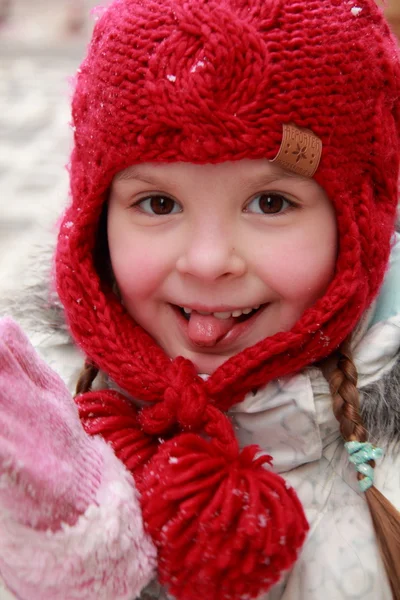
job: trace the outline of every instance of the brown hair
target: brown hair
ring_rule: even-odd
[[[81,394],[86,392],[91,391],[92,385],[99,371],[99,369],[88,360],[86,360],[78,378],[75,391],[75,395]]]
[[[108,196],[102,208],[99,220],[99,224],[97,229],[93,253],[94,264],[97,273],[102,281],[111,287],[115,285],[111,262],[108,242],[107,229],[108,205]],[[87,358],[79,375],[75,390],[75,395],[84,393],[91,391],[93,383],[99,373],[99,369]]]
[[[345,441],[358,441],[363,442],[367,441],[368,434],[363,424],[360,412],[360,396],[357,386],[357,371],[352,358],[349,338],[339,347],[336,367],[328,378],[332,396],[333,411],[340,426],[340,431]],[[400,600],[400,513],[373,485],[365,493],[366,500],[368,505],[384,565],[389,579],[394,600]],[[375,467],[375,461],[370,461],[370,466]],[[358,480],[362,479],[363,475],[358,472]]]

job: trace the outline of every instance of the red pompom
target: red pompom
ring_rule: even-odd
[[[196,600],[200,597],[210,600],[236,600],[255,597],[269,589],[293,563],[304,540],[308,527],[301,505],[294,490],[286,484],[283,478],[263,466],[271,461],[271,456],[261,455],[258,446],[246,447],[232,459],[224,456],[215,444],[189,432],[161,445],[158,452],[144,469],[141,485],[143,515],[149,531],[159,550],[159,577],[170,593],[180,600]]]
[[[134,475],[136,480],[141,474],[141,470],[159,448],[157,439],[144,433],[138,421],[138,412],[135,406],[121,394],[115,391],[102,390],[76,395],[75,400],[78,407],[80,419],[86,432],[91,435],[101,435],[113,448],[116,455]]]

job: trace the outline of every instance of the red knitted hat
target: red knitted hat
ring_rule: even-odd
[[[227,409],[250,391],[277,377],[294,372],[330,354],[347,336],[376,295],[385,273],[395,221],[400,148],[399,131],[400,70],[396,43],[373,0],[131,0],[115,0],[97,23],[87,57],[79,71],[73,105],[75,145],[71,161],[72,202],[61,225],[56,261],[58,290],[74,337],[89,359],[132,395],[153,403],[132,421],[148,434],[173,436],[154,456],[151,473],[147,469],[147,487],[166,501],[154,507],[144,493],[143,513],[160,551],[161,577],[179,598],[191,598],[190,590],[209,598],[237,598],[242,585],[223,569],[235,562],[233,545],[242,557],[258,513],[251,512],[246,543],[226,541],[226,549],[216,545],[213,552],[224,558],[195,570],[193,565],[201,559],[182,542],[172,542],[174,534],[197,540],[197,549],[204,550],[191,525],[174,522],[166,497],[177,499],[164,481],[185,481],[185,470],[180,480],[168,456],[186,457],[193,470],[200,454],[212,481],[219,460],[236,461],[236,475],[228,474],[231,489],[236,476],[253,490],[250,475],[237,476],[251,467],[271,473],[254,462],[255,450],[247,449],[240,456],[225,417],[213,407]],[[323,186],[334,205],[337,217],[339,248],[335,276],[324,296],[305,312],[289,333],[279,333],[230,358],[204,383],[196,375],[190,363],[182,359],[171,361],[149,335],[132,321],[107,283],[99,278],[94,265],[94,248],[100,215],[114,174],[135,163],[185,161],[199,164],[276,157],[281,143],[284,123],[310,129],[322,140],[322,160],[314,178]],[[293,548],[270,562],[274,566],[264,572],[256,555],[262,545],[267,556],[274,556],[275,541],[261,542],[246,555],[247,592],[252,597],[275,582],[281,570],[289,567],[304,536],[304,518],[294,505],[287,509],[292,516],[285,535]],[[239,514],[235,499],[219,511],[225,529]],[[267,514],[278,511],[265,484],[256,500],[264,506],[265,494],[274,505]],[[211,505],[215,510],[228,490],[221,484]],[[176,525],[172,537],[159,533],[171,520]],[[191,433],[175,434],[189,430],[206,432],[212,444]],[[141,466],[156,452],[149,440],[147,459],[139,451]],[[184,506],[199,515],[200,499]],[[163,472],[162,491],[153,474]],[[283,506],[283,487],[277,494]],[[211,586],[202,590],[198,581]]]

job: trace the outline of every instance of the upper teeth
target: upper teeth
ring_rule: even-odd
[[[261,305],[257,305],[257,306],[245,308],[227,312],[217,312],[195,311],[202,315],[212,315],[217,318],[222,319],[227,319],[233,317],[238,317],[244,314],[246,315],[253,311],[258,309]],[[183,309],[186,314],[190,314],[193,310],[191,308],[183,307]]]

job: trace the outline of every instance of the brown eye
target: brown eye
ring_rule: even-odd
[[[257,196],[251,201],[247,207],[247,211],[260,214],[271,215],[278,214],[285,211],[288,208],[294,205],[283,196],[283,195],[275,193],[264,193]]]
[[[161,216],[164,215],[168,215],[176,213],[181,212],[181,208],[178,203],[167,196],[158,195],[156,196],[148,197],[138,202],[135,206],[139,206],[142,211],[148,214]]]

